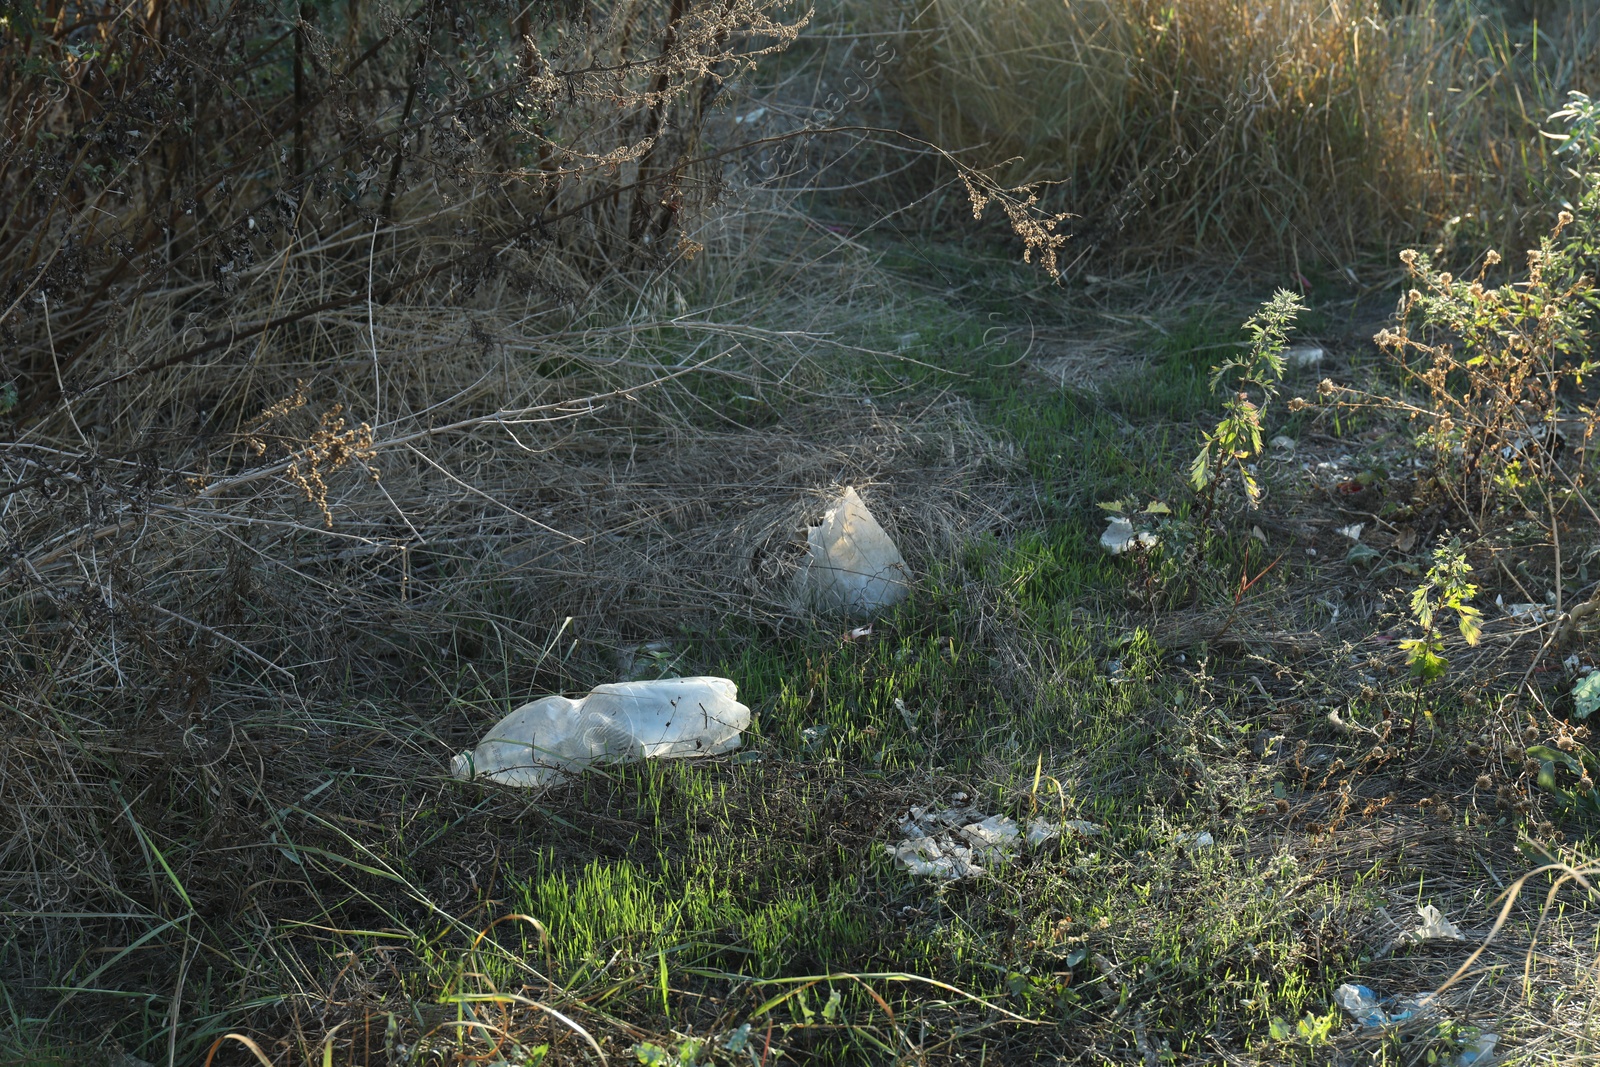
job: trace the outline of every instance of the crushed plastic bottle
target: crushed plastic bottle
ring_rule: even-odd
[[[592,764],[719,754],[737,748],[751,720],[750,709],[737,701],[737,685],[724,677],[689,677],[601,685],[579,700],[550,695],[518,708],[495,725],[475,749],[460,754],[452,760],[452,774],[461,779],[487,779],[510,787],[536,788],[552,785]]]
[[[795,578],[798,598],[803,607],[855,616],[868,616],[898,603],[908,597],[913,577],[898,548],[854,490],[848,486],[835,504],[825,512],[821,523],[808,531],[808,554]]]
[[[1362,1026],[1372,1028],[1386,1026],[1411,1018],[1424,1006],[1426,998],[1418,997],[1407,998],[1398,1004],[1391,998],[1379,999],[1372,989],[1363,985],[1346,983],[1339,986],[1335,992],[1335,1001]],[[1386,1005],[1398,1010],[1386,1010]]]

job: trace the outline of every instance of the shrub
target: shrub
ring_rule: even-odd
[[[1416,404],[1394,398],[1385,401],[1419,425],[1417,440],[1431,460],[1435,485],[1460,515],[1481,531],[1491,515],[1509,503],[1540,514],[1549,511],[1548,494],[1576,489],[1572,473],[1558,462],[1565,445],[1586,445],[1595,428],[1597,412],[1587,398],[1586,382],[1600,367],[1590,346],[1590,322],[1598,305],[1593,271],[1600,248],[1600,112],[1590,98],[1574,92],[1568,107],[1555,115],[1569,122],[1562,147],[1579,187],[1576,205],[1560,211],[1555,227],[1527,255],[1525,276],[1493,285],[1488,280],[1502,259],[1494,249],[1484,254],[1471,278],[1437,268],[1431,256],[1410,249],[1400,254],[1411,281],[1399,307],[1397,323],[1375,338],[1420,397]]]
[[[703,120],[725,80],[792,40],[803,20],[784,18],[789,0],[736,0],[732,3],[465,5],[210,4],[203,0],[162,0],[136,9],[115,3],[12,5],[0,54],[6,105],[0,149],[0,327],[9,343],[0,372],[19,392],[16,417],[43,419],[65,392],[93,407],[113,384],[175,368],[246,360],[272,336],[344,350],[362,346],[360,308],[418,303],[462,305],[496,283],[539,296],[547,307],[570,301],[603,271],[661,264],[687,247],[681,226],[711,191],[697,157]],[[233,373],[229,383],[207,374],[206,389],[231,392],[253,376]]]

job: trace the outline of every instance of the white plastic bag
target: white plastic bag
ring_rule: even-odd
[[[1120,555],[1134,548],[1147,549],[1155,547],[1160,541],[1155,535],[1147,531],[1136,531],[1130,519],[1122,516],[1113,516],[1108,518],[1108,527],[1101,535],[1100,544],[1110,555]]]
[[[897,547],[873,516],[853,488],[846,488],[836,504],[825,512],[821,523],[808,531],[809,552],[795,579],[801,605],[821,611],[866,616],[901,602],[910,593],[911,573]]]
[[[737,701],[737,686],[729,679],[714,677],[691,677],[603,684],[578,701],[550,695],[518,708],[495,725],[476,748],[453,758],[452,773],[462,779],[485,778],[509,786],[533,788],[551,785],[593,763],[710,755],[737,749],[752,717],[749,709]]]
[[[1464,940],[1464,936],[1454,924],[1445,917],[1436,906],[1430,903],[1416,908],[1422,923],[1418,928],[1407,935],[1410,940],[1416,942],[1433,939]]]

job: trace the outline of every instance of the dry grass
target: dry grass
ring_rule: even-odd
[[[1549,162],[1534,133],[1570,89],[1595,89],[1597,21],[1591,5],[1558,3],[1542,13],[1536,49],[1527,25],[1511,29],[1494,9],[1426,0],[1398,5],[1370,0],[1199,0],[1175,5],[1145,0],[985,0],[979,3],[935,2],[917,5],[905,18],[895,84],[929,138],[1015,180],[1061,182],[1053,198],[1081,217],[1071,258],[1097,251],[1104,264],[1152,255],[1168,260],[1242,255],[1307,272],[1360,267],[1363,253],[1389,252],[1397,239],[1431,239],[1449,218],[1504,248],[1528,232],[1524,213],[1545,211]]]
[[[424,875],[464,862],[459,852],[418,857],[406,807],[503,701],[536,688],[582,688],[616,675],[619,654],[642,640],[740,623],[782,627],[790,610],[785,562],[833,489],[859,484],[912,557],[929,563],[1003,512],[1006,457],[961,401],[862,396],[864,378],[892,379],[901,357],[875,347],[858,294],[885,288],[869,256],[798,218],[782,185],[729,192],[707,135],[722,82],[792,36],[800,14],[776,3],[682,8],[665,2],[566,14],[552,7],[517,25],[535,44],[506,50],[495,20],[434,25],[430,13],[240,9],[212,24],[200,5],[150,5],[147,18],[49,5],[0,49],[7,106],[0,186],[10,206],[0,230],[3,589],[0,682],[7,746],[0,767],[0,904],[15,932],[0,966],[11,1006],[6,1048],[124,1013],[91,989],[162,990],[170,1057],[200,1057],[214,1034],[193,1016],[256,1020],[272,1035],[325,1030],[299,1014],[339,1003],[346,991],[300,923],[406,930],[422,946],[438,921],[470,941],[481,927],[444,911],[460,901],[410,872],[352,891],[350,862],[387,870],[377,851],[401,842]],[[347,1010],[371,1031],[375,994],[390,1008],[436,991],[401,977],[360,986]],[[319,809],[333,761],[367,784]],[[377,838],[351,827],[396,820]],[[805,295],[772,299],[804,277]]]

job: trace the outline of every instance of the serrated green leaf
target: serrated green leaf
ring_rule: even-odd
[[[1207,446],[1202,448],[1191,465],[1190,471],[1191,481],[1197,491],[1204,490],[1209,481],[1209,467],[1210,451],[1208,442]]]
[[[1446,673],[1448,665],[1447,660],[1439,653],[1437,641],[1426,638],[1417,638],[1402,641],[1399,646],[1408,653],[1408,661],[1412,675],[1427,683],[1437,680]]]
[[[1098,507],[1109,512],[1120,512],[1124,510],[1126,505],[1124,501],[1120,499],[1113,499],[1115,500],[1097,503]]]
[[[1143,510],[1143,514],[1151,514],[1170,515],[1172,512],[1170,507],[1161,501],[1151,501]]]

